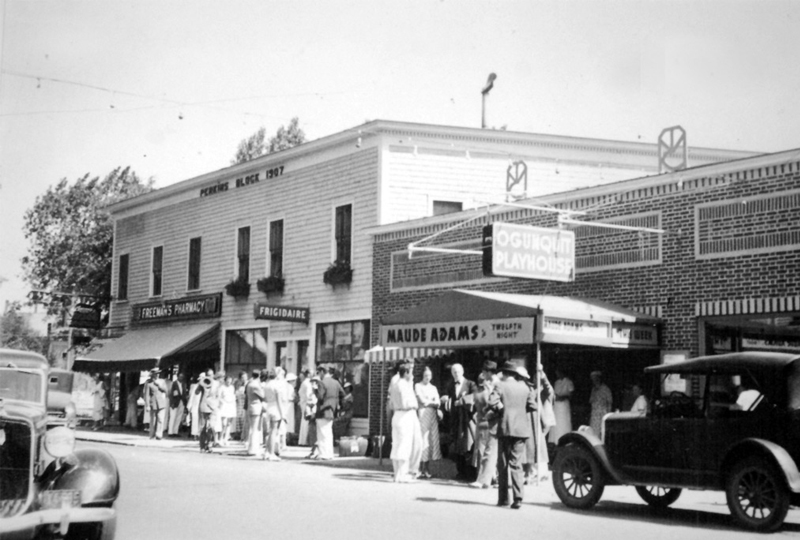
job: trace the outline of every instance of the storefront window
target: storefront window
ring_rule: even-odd
[[[226,332],[226,338],[225,347],[226,351],[225,358],[226,370],[233,375],[240,371],[250,371],[254,369],[265,369],[267,364],[268,328],[258,329],[232,330]]]
[[[334,365],[340,384],[351,383],[353,392],[353,409],[354,417],[367,417],[369,366],[364,363],[364,357],[369,345],[369,320],[322,324],[317,326],[317,344],[316,365]]]

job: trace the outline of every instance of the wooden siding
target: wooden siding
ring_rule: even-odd
[[[256,287],[255,281],[266,274],[268,221],[280,218],[285,220],[284,271],[286,282],[283,297],[270,297],[270,302],[292,305],[310,306],[313,321],[341,320],[350,316],[368,318],[371,308],[371,239],[360,231],[377,224],[378,150],[371,148],[308,167],[292,170],[275,180],[263,180],[256,184],[184,202],[120,220],[117,225],[115,253],[130,253],[129,286],[129,302],[114,302],[110,322],[111,326],[128,326],[131,305],[151,300],[148,295],[150,252],[153,245],[164,244],[163,298],[186,297],[187,291],[189,237],[202,237],[200,288],[195,295],[221,291],[234,276],[236,229],[251,226],[251,291],[248,300],[240,300],[224,295],[221,321],[224,327],[250,326],[254,325],[253,302],[268,300]],[[331,244],[334,205],[353,203],[353,281],[350,286],[333,289],[322,282],[322,274],[333,259]],[[112,285],[112,292],[117,290],[116,280]],[[278,329],[282,325],[271,323]]]
[[[462,202],[464,210],[483,206],[487,201],[498,203],[505,201],[507,169],[510,163],[509,157],[484,153],[460,151],[439,151],[432,153],[419,146],[415,155],[412,146],[391,146],[384,155],[386,176],[383,181],[384,191],[382,202],[381,224],[385,224],[432,216],[432,201],[437,200]],[[561,162],[550,160],[539,160],[535,157],[522,157],[528,167],[528,197],[534,197],[640,177],[648,172],[638,168],[608,166]]]

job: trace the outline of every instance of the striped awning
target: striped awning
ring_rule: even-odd
[[[368,363],[385,361],[394,362],[401,360],[422,358],[437,357],[451,354],[453,351],[449,349],[429,348],[413,348],[383,347],[378,345],[365,352],[365,362]]]

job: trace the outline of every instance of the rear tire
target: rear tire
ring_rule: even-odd
[[[556,492],[562,502],[570,508],[583,509],[588,509],[594,506],[600,499],[603,493],[605,485],[602,468],[599,462],[591,452],[582,446],[572,444],[559,449],[553,468],[553,484]]]
[[[636,486],[636,490],[639,495],[647,504],[656,508],[666,508],[678,500],[682,490],[678,488],[666,488],[658,486]]]
[[[751,457],[736,463],[732,469],[726,483],[726,497],[729,508],[734,519],[743,527],[756,532],[771,532],[777,530],[783,524],[789,508],[790,502],[789,492],[783,475],[773,465],[763,458]]]

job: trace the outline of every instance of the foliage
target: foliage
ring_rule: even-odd
[[[102,179],[86,174],[71,185],[66,178],[47,189],[46,193],[37,197],[34,206],[25,212],[23,229],[30,244],[27,256],[22,259],[24,278],[36,289],[90,295],[96,298],[99,308],[106,311],[110,300],[113,235],[113,223],[104,206],[151,191],[154,183],[153,178],[143,181],[128,167],[118,167]],[[44,295],[39,300],[48,305],[48,314],[59,313],[71,301],[68,296]]]
[[[342,284],[348,284],[352,282],[353,270],[348,261],[335,260],[323,274],[323,283],[334,286]]]
[[[234,158],[231,162],[232,165],[245,162],[260,156],[287,149],[302,144],[306,141],[304,132],[299,127],[299,122],[298,117],[293,117],[287,127],[281,126],[277,131],[275,135],[269,138],[268,142],[265,142],[266,135],[266,131],[264,127],[259,128],[254,134],[240,142]]]
[[[257,282],[257,289],[262,292],[268,295],[272,293],[282,294],[286,283],[283,277],[277,276],[269,276],[259,279]]]
[[[37,352],[41,354],[46,354],[48,346],[47,338],[39,335],[32,329],[25,315],[20,312],[21,305],[15,302],[9,305],[6,311],[0,317],[0,347]]]
[[[249,296],[250,288],[250,283],[240,278],[236,278],[230,282],[225,286],[225,290],[228,295],[237,298],[246,298]]]

